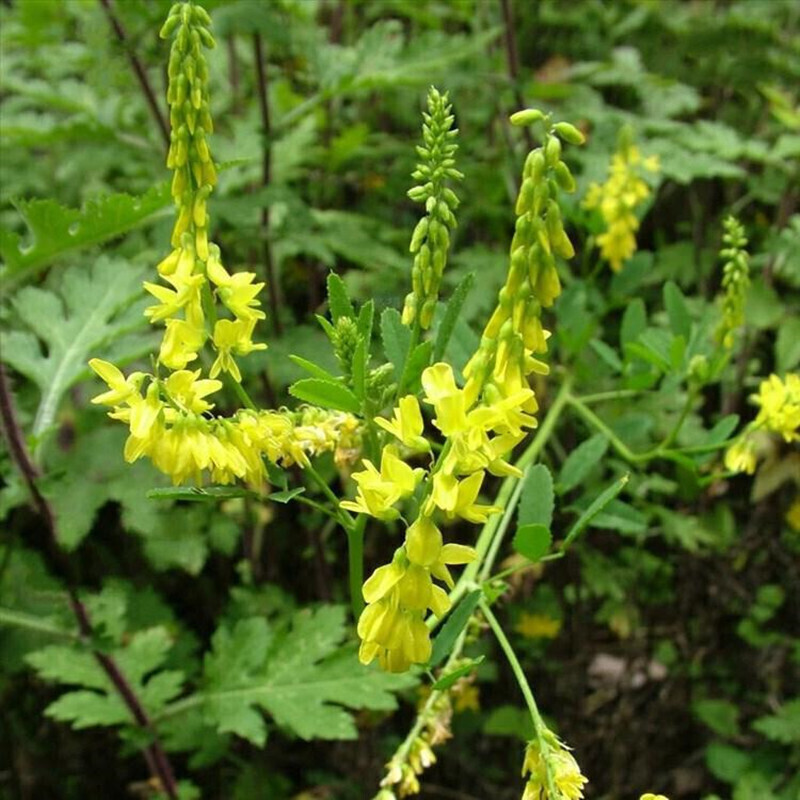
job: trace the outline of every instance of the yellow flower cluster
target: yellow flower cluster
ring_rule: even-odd
[[[173,250],[157,267],[164,284],[145,282],[144,287],[158,302],[144,310],[151,322],[166,324],[157,364],[169,372],[166,378],[137,371],[127,377],[112,364],[94,358],[89,364],[110,388],[92,401],[113,407],[110,416],[128,424],[130,432],[123,454],[129,463],[146,456],[176,484],[207,479],[221,485],[241,479],[256,487],[262,484],[266,476],[264,457],[272,463],[305,465],[310,457],[332,450],[339,465],[352,464],[360,451],[359,422],[349,414],[306,408],[298,412],[241,410],[229,419],[210,415],[214,405],[207,399],[223,387],[217,376],[227,372],[237,383],[242,378],[236,358],[267,346],[251,342],[256,322],[265,317],[256,298],[264,283],[256,282],[254,273],[229,273],[221,263],[219,248],[209,240],[207,202],[217,178],[206,138],[213,130],[208,101],[208,71],[203,48],[215,46],[208,28],[210,20],[204,9],[189,2],[174,5],[160,35],[174,38],[170,56],[168,98],[172,131],[167,166],[174,171],[172,193],[178,212],[172,235]],[[188,369],[208,340],[217,355],[204,379],[201,369]]]
[[[548,374],[548,366],[535,357],[546,352],[549,333],[543,329],[540,318],[542,307],[550,307],[561,291],[555,257],[572,258],[575,251],[564,229],[558,199],[559,191],[575,191],[575,181],[567,166],[561,159],[562,146],[560,137],[570,143],[582,143],[583,135],[571,125],[561,122],[547,127],[542,146],[532,151],[526,159],[522,182],[516,204],[517,221],[510,249],[510,264],[505,284],[499,293],[497,305],[483,332],[480,345],[464,369],[468,397],[475,399],[483,392],[487,403],[517,396],[520,391],[528,389],[528,377],[531,373]],[[542,113],[532,109],[513,115],[512,122],[521,114],[522,124],[543,119]],[[532,394],[523,407],[532,414],[538,408]]]
[[[173,170],[172,195],[178,212],[172,235],[173,250],[158,266],[158,273],[168,286],[146,282],[144,287],[160,302],[144,312],[153,323],[164,321],[166,328],[159,355],[159,362],[170,370],[182,370],[198,358],[198,352],[209,339],[217,355],[209,374],[212,379],[224,371],[240,382],[241,374],[234,356],[244,356],[267,345],[253,343],[252,336],[256,322],[265,317],[256,298],[264,283],[255,283],[255,273],[230,274],[221,264],[219,248],[209,241],[207,202],[217,179],[207,140],[213,129],[208,96],[208,69],[203,48],[216,45],[208,29],[210,19],[204,8],[187,2],[174,5],[161,32],[162,39],[174,35],[168,69],[169,81],[167,99],[170,107],[171,141],[166,166]],[[229,312],[232,318],[217,318],[217,301]]]
[[[308,463],[309,457],[334,450],[340,462],[346,463],[358,449],[358,421],[349,414],[313,408],[302,409],[298,412],[240,410],[231,418],[213,417],[208,414],[214,406],[205,399],[222,387],[218,380],[200,378],[200,371],[177,370],[162,380],[138,371],[126,377],[116,366],[94,358],[89,365],[108,384],[109,390],[94,398],[92,402],[112,406],[110,416],[129,424],[130,432],[124,451],[125,461],[132,462],[145,455],[177,485],[191,480],[199,484],[207,474],[214,483],[227,484],[239,479],[258,487],[267,476],[263,458],[284,466]]]
[[[747,427],[739,438],[728,449],[725,456],[725,468],[731,471],[754,474],[757,463],[757,458],[755,434],[760,430],[781,435],[788,444],[800,440],[800,374],[790,373],[783,380],[775,374],[761,382],[758,393],[751,398],[760,408],[755,420]]]
[[[532,741],[527,745],[521,776],[527,776],[527,782],[521,800],[579,800],[584,797],[583,788],[588,780],[581,772],[579,765],[566,747],[551,731],[546,730],[543,735],[543,746],[537,741]],[[556,789],[556,795],[551,794],[550,788]]]
[[[646,793],[640,796],[640,800],[670,800],[666,796],[659,794],[650,793]]]
[[[619,147],[611,160],[608,179],[602,185],[594,183],[590,186],[584,201],[584,207],[588,209],[598,209],[604,221],[606,230],[597,237],[602,257],[609,262],[615,272],[620,270],[625,263],[637,250],[636,233],[640,225],[635,210],[650,194],[650,189],[641,176],[643,171],[656,172],[660,169],[657,156],[643,158],[638,148],[632,144],[630,130],[622,130]]]
[[[467,563],[474,558],[474,549],[456,544],[444,544],[441,532],[433,519],[436,514],[480,523],[501,509],[476,502],[486,471],[496,475],[520,475],[519,471],[503,459],[535,423],[535,418],[521,410],[534,394],[527,388],[493,405],[476,405],[464,389],[458,388],[450,365],[438,363],[423,371],[424,401],[434,407],[434,424],[446,437],[445,451],[433,469],[412,468],[401,459],[396,445],[389,444],[384,447],[379,471],[369,460],[364,461],[365,470],[352,475],[358,486],[356,500],[341,502],[343,508],[385,520],[398,518],[397,502],[412,495],[420,485],[424,486],[418,517],[407,529],[405,542],[396,552],[392,563],[378,568],[364,584],[363,595],[367,605],[358,621],[358,632],[362,642],[359,655],[364,664],[377,658],[383,668],[395,672],[407,670],[412,663],[425,663],[430,657],[431,643],[424,617],[428,610],[441,618],[450,608],[449,596],[433,580],[441,581],[451,589],[454,584],[447,566]],[[408,448],[419,450],[430,448],[423,436],[423,421],[417,397],[409,395],[401,399],[392,421],[380,421],[383,427]]]

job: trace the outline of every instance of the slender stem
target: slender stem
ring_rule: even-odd
[[[512,8],[510,0],[500,0],[500,4],[503,18],[504,30],[504,40],[508,71],[514,95],[514,100],[518,111],[526,107],[519,81],[519,64]],[[523,127],[523,134],[528,151],[534,149],[534,141],[529,127]]]
[[[503,483],[496,498],[495,504],[505,508],[503,517],[491,516],[484,525],[476,543],[477,558],[466,568],[450,596],[451,602],[455,604],[475,580],[480,569],[485,576],[489,575],[500,545],[492,546],[494,537],[501,529],[501,522],[507,520],[502,528],[500,539],[507,529],[513,509],[509,507],[518,478],[508,476]],[[571,376],[566,376],[545,418],[532,441],[516,462],[516,466],[523,471],[537,458],[552,434],[559,418],[568,401],[572,380]],[[486,558],[491,547],[492,559]]]
[[[12,396],[4,365],[0,363],[0,417],[12,460],[23,477],[35,508],[45,522],[47,535],[45,553],[49,564],[60,576],[65,583],[70,606],[78,624],[81,640],[91,643],[94,632],[88,611],[78,596],[72,563],[60,547],[57,520],[49,503],[39,490],[37,482],[41,475],[39,469],[30,456],[22,430],[18,423]],[[143,755],[151,773],[170,800],[177,800],[178,794],[174,773],[151,720],[141,702],[115,661],[110,655],[94,650],[94,657],[127,707],[136,725],[147,734],[150,744],[143,746]]]
[[[593,427],[605,435],[618,454],[627,460],[636,463],[650,459],[654,453],[654,451],[642,454],[634,453],[625,443],[620,440],[607,424],[590,409],[585,404],[582,400],[573,396],[569,396],[568,402],[583,419]]]
[[[549,797],[556,798],[560,796],[555,787],[555,782],[548,754],[550,747],[545,738],[546,725],[542,719],[529,684],[519,661],[501,626],[485,600],[481,598],[479,606],[507,659],[525,700],[533,722],[535,735],[545,767],[545,777]]]
[[[352,528],[347,531],[348,541],[348,555],[350,596],[354,619],[358,620],[364,605],[362,590],[364,579],[363,556],[364,536],[367,519],[367,515],[361,514]]]
[[[262,186],[267,187],[271,183],[272,163],[272,130],[268,96],[268,80],[265,67],[262,38],[259,33],[254,33],[253,39],[259,103],[262,125]],[[262,231],[264,238],[262,246],[274,332],[279,338],[283,332],[279,311],[280,309],[279,294],[275,267],[271,245],[269,240],[270,210],[265,200],[261,216]]]
[[[615,400],[629,398],[639,396],[648,390],[631,390],[624,389],[583,395],[578,398],[582,403],[587,404],[610,401]]]
[[[250,410],[257,410],[257,407],[249,395],[240,382],[231,377],[227,381],[227,382],[244,406]]]
[[[304,471],[313,478],[326,497],[331,503],[335,511],[338,520],[344,529],[349,532],[357,523],[344,511],[340,507],[340,501],[328,484],[316,470],[310,462],[304,466]]]
[[[99,0],[107,16],[116,36],[125,52],[137,79],[146,101],[153,115],[165,145],[169,148],[170,142],[169,126],[160,106],[143,65],[132,48],[125,30],[120,20],[115,14],[111,4],[111,0]]]

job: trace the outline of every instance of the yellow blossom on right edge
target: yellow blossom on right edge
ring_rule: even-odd
[[[601,185],[596,183],[591,184],[583,204],[586,209],[598,209],[604,221],[606,230],[597,237],[603,259],[609,262],[615,272],[620,271],[623,265],[637,250],[636,235],[640,223],[635,211],[650,194],[650,188],[642,178],[642,170],[653,173],[659,171],[659,161],[657,155],[643,158],[638,148],[632,142],[632,136],[629,128],[623,128],[620,134],[618,150],[612,157],[606,182]]]
[[[800,374],[790,373],[782,380],[779,376],[774,374],[761,382],[758,393],[751,396],[751,400],[760,408],[755,420],[748,425],[740,436],[726,451],[724,463],[727,470],[734,472],[755,473],[757,458],[754,434],[760,431],[778,434],[788,443],[800,441]]]

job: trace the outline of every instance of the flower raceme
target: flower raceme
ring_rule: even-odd
[[[612,158],[607,179],[602,185],[595,183],[591,185],[584,201],[584,208],[599,210],[607,230],[597,237],[602,256],[617,273],[626,261],[636,252],[636,234],[640,223],[635,211],[650,194],[650,188],[641,176],[643,171],[654,173],[659,170],[658,158],[654,156],[643,158],[638,148],[632,143],[630,129],[622,129],[618,149]]]

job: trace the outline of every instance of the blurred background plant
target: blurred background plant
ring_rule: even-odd
[[[214,235],[230,265],[268,281],[261,338],[271,346],[242,362],[243,381],[259,404],[278,408],[303,372],[289,353],[338,369],[315,315],[325,310],[327,273],[334,268],[355,300],[400,309],[409,288],[409,239],[420,210],[407,196],[427,87],[446,89],[459,127],[460,206],[440,295],[474,276],[445,355],[457,369],[471,356],[502,283],[528,133],[509,126],[508,113],[532,104],[579,123],[588,143],[565,153],[578,185],[562,211],[578,257],[560,269],[564,291],[554,307],[549,363],[562,366],[537,392],[542,406],[565,373],[573,377],[566,411],[540,458],[554,477],[552,530],[565,530],[604,488],[630,471],[630,479],[555,570],[508,555],[508,591],[498,607],[549,723],[576,751],[592,797],[633,797],[648,787],[676,798],[792,799],[800,792],[798,585],[800,457],[792,440],[761,436],[756,479],[725,469],[717,450],[759,414],[749,399],[772,373],[785,380],[800,364],[800,50],[800,7],[792,0],[705,2],[446,0],[208,0],[218,47],[208,55],[218,166]],[[86,364],[91,355],[130,365],[156,350],[158,335],[144,320],[141,281],[161,258],[174,220],[164,164],[167,152],[165,46],[156,36],[170,4],[159,0],[11,0],[0,5],[0,224],[2,358],[13,381],[20,425],[45,476],[36,485],[54,513],[76,582],[101,634],[98,647],[124,661],[137,680],[189,797],[362,798],[371,796],[413,720],[416,690],[403,680],[366,687],[355,715],[308,706],[292,681],[264,719],[249,701],[204,720],[190,708],[172,716],[183,683],[220,695],[235,686],[327,671],[333,680],[347,635],[346,546],[317,511],[236,497],[208,503],[145,494],[165,481],[148,464],[125,465],[120,456],[124,437],[87,399],[97,391]],[[0,656],[0,788],[14,798],[152,796],[137,755],[143,731],[128,724],[121,743],[110,727],[127,719],[90,662],[69,655],[75,628],[40,521],[28,506],[26,488],[6,451],[0,452]],[[468,654],[484,661],[453,697],[452,740],[424,776],[424,797],[517,798],[520,757],[531,733],[509,669],[484,638]],[[612,273],[602,253],[606,219],[584,205],[591,186],[606,183],[621,128],[630,131],[643,158],[658,157],[659,170],[640,170],[635,250]],[[724,302],[723,219],[731,213],[743,227],[750,264],[749,285],[732,344],[717,337]],[[367,563],[384,564],[397,542],[367,538]],[[51,679],[82,688],[60,696]],[[334,481],[333,458],[320,468]]]

